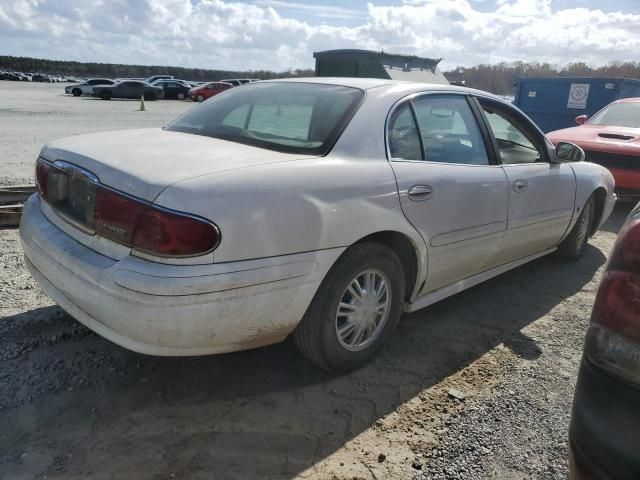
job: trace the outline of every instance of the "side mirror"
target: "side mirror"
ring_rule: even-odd
[[[556,146],[555,154],[558,161],[563,162],[575,162],[584,161],[586,157],[584,152],[582,148],[574,144],[567,142],[559,142]]]
[[[589,118],[588,115],[580,115],[575,118],[575,120],[576,124],[581,125],[583,125],[588,119]]]

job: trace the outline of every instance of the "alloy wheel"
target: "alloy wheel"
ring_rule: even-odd
[[[360,351],[365,349],[374,342],[383,330],[388,317],[391,304],[391,288],[387,276],[379,270],[368,269],[360,273],[349,282],[341,297],[336,314],[335,325],[338,341],[343,348],[350,351]]]

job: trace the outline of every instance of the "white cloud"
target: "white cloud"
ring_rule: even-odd
[[[551,0],[498,0],[494,11],[480,11],[475,8],[476,2],[465,0],[406,0],[403,4],[391,6],[369,4],[366,13],[340,7],[329,7],[288,0],[258,0],[253,4],[216,0],[149,0],[132,2],[124,0],[95,1],[79,0],[0,0],[0,54],[106,62],[154,64],[227,69],[286,69],[313,66],[312,52],[336,48],[366,48],[444,58],[444,67],[515,60],[563,63],[574,61],[602,64],[612,60],[634,60],[640,50],[640,16],[622,12],[610,13],[584,8],[554,10]],[[348,17],[355,26],[330,25],[330,20]],[[291,15],[297,12],[296,18],[284,16],[284,10]]]

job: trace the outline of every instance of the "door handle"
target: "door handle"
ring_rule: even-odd
[[[520,193],[524,191],[528,186],[528,182],[524,180],[516,180],[513,184],[513,189],[516,193]]]
[[[430,198],[433,194],[433,190],[431,186],[425,185],[415,185],[410,187],[408,191],[408,199],[415,201],[424,201]]]

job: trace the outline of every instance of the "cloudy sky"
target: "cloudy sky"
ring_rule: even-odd
[[[443,58],[443,68],[513,60],[544,61],[563,64],[579,60],[597,66],[613,60],[640,61],[640,0],[384,0],[368,2],[357,0],[0,0],[0,54],[99,62],[167,65],[227,69],[265,69],[280,70],[313,67],[312,52],[337,48],[362,48]]]

